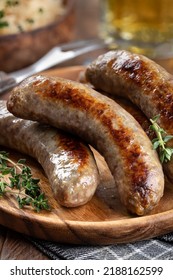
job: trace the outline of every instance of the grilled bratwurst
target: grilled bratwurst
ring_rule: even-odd
[[[173,77],[157,64],[149,59],[141,55],[133,54],[127,51],[111,51],[103,55],[100,55],[94,62],[89,65],[86,71],[86,78],[96,89],[104,91],[114,96],[121,96],[129,99],[140,108],[149,119],[157,115],[161,115],[157,123],[169,134],[173,134]],[[170,162],[164,164],[165,173],[172,182],[173,180],[173,157]],[[173,147],[173,139],[166,144]]]
[[[116,102],[122,107],[136,119],[136,120],[141,126],[147,135],[150,139],[151,140],[156,137],[155,136],[154,131],[153,132],[150,128],[151,123],[141,110],[129,100],[127,99],[115,97],[116,98],[111,98]]]
[[[157,154],[152,148],[151,142],[135,119],[120,106],[112,100],[86,86],[76,82],[60,78],[39,76],[28,78],[13,90],[7,104],[9,110],[16,116],[28,119],[36,120],[68,131],[78,135],[89,143],[99,151],[104,157],[114,177],[119,193],[122,202],[130,211],[139,215],[145,214],[153,208],[159,201],[163,194],[164,184],[164,178],[161,165],[158,159]]]
[[[17,118],[7,111],[5,101],[0,101],[0,128],[1,134],[0,141],[0,145],[6,146],[36,158],[43,168],[50,182],[55,198],[62,206],[73,207],[84,204],[91,199],[99,182],[99,176],[97,167],[92,153],[88,146],[84,145],[80,140],[57,129],[34,122]]]

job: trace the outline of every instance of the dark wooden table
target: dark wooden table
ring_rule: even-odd
[[[26,259],[35,260],[44,260],[49,259],[31,244],[23,235],[8,229],[0,225],[0,260],[8,260],[12,259],[19,260],[28,260]],[[97,36],[98,32],[99,4],[99,0],[86,0],[88,1],[77,0],[76,13],[77,18],[76,29],[76,39],[83,39],[94,38]],[[168,71],[173,73],[173,60],[171,59],[162,61],[158,61],[161,65],[165,67]],[[83,57],[82,57],[64,65],[65,66],[69,66],[79,64],[82,62]]]

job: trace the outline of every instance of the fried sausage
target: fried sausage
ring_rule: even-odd
[[[119,104],[122,107],[129,113],[134,117],[141,126],[151,141],[155,137],[154,130],[153,132],[150,128],[151,123],[141,110],[129,100],[124,98],[122,98],[116,97],[112,99]]]
[[[35,76],[28,78],[24,81],[12,91],[7,103],[9,111],[19,117],[35,120],[57,127],[78,135],[90,144],[103,155],[114,177],[116,186],[117,186],[122,203],[126,206],[128,210],[139,215],[143,215],[152,209],[159,201],[163,194],[164,186],[164,178],[162,168],[156,152],[152,148],[151,142],[141,127],[135,119],[120,106],[116,102],[84,85],[76,82],[56,77]]]
[[[1,134],[0,141],[0,145],[6,146],[36,158],[43,168],[50,182],[55,199],[62,205],[68,207],[75,207],[86,203],[91,199],[99,182],[99,175],[95,160],[91,151],[88,145],[84,145],[83,142],[75,137],[52,127],[27,120],[20,119],[13,116],[6,108],[6,101],[0,101],[0,128]]]
[[[121,96],[112,95],[109,93],[104,91],[99,91],[100,93],[109,97],[112,99],[122,107],[135,118],[142,127],[145,132],[150,139],[151,141],[154,137],[155,139],[155,134],[153,130],[150,129],[151,122],[149,120],[141,110],[133,103],[129,100],[130,99],[119,97]],[[86,79],[86,74],[85,70],[84,70],[80,72],[79,79],[80,83],[82,83],[96,90],[92,84]]]
[[[105,54],[101,55],[87,67],[86,74],[86,78],[96,89],[104,91],[114,96],[119,96],[127,98],[139,107],[149,119],[154,117],[159,114],[160,116],[158,123],[167,133],[173,135],[173,77],[164,69],[153,61],[142,55],[133,54],[127,51],[120,50],[116,51],[111,51]],[[173,157],[169,162],[164,164],[164,169],[166,174],[171,181],[173,181]],[[173,139],[167,143],[169,147],[173,147]]]

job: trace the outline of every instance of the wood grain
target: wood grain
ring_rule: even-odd
[[[6,230],[4,227],[3,232],[7,231],[6,232],[6,234],[5,234],[3,242],[2,247],[0,247],[0,259],[3,260],[7,260],[11,259],[16,260],[41,260],[48,259],[48,257],[35,248],[32,244],[21,235],[16,232],[10,230],[6,231]],[[0,229],[1,236],[0,241],[0,245],[2,241],[2,234]]]
[[[27,163],[31,168],[34,176],[40,178],[41,182],[41,187],[46,194],[52,207],[50,212],[44,211],[38,214],[29,209],[19,210],[17,204],[12,196],[5,199],[1,198],[0,209],[0,224],[14,230],[25,234],[31,236],[47,240],[75,244],[110,244],[123,243],[146,239],[157,236],[161,234],[167,233],[173,230],[173,187],[167,181],[164,195],[159,204],[149,215],[141,217],[134,216],[129,214],[120,202],[118,194],[116,190],[113,178],[103,158],[98,152],[93,149],[100,173],[101,181],[93,198],[86,205],[71,209],[62,207],[54,200],[49,183],[40,165],[34,159],[27,157]],[[79,66],[66,68],[50,70],[45,73],[47,75],[60,76],[74,80],[78,79],[80,73],[84,68]],[[10,150],[10,155],[13,160],[17,160],[23,156],[15,151]]]

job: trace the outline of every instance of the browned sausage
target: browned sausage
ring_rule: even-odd
[[[124,98],[115,97],[115,98],[112,97],[114,101],[118,103],[121,106],[129,113],[134,117],[141,126],[147,135],[150,139],[151,140],[156,137],[154,133],[150,128],[151,123],[141,110],[129,100]]]
[[[56,77],[35,76],[27,79],[12,91],[11,95],[8,101],[8,109],[15,115],[23,118],[35,120],[58,127],[78,135],[92,145],[104,156],[113,175],[120,195],[121,200],[130,211],[139,215],[144,214],[152,209],[159,201],[163,194],[164,186],[164,178],[161,165],[156,152],[152,148],[151,142],[137,121],[120,106],[112,100],[106,97],[86,86],[76,82]]]
[[[83,144],[80,140],[75,137],[52,127],[34,122],[17,118],[7,111],[5,101],[0,101],[0,128],[1,134],[0,141],[0,145],[6,146],[12,148],[36,158],[42,166],[50,182],[55,198],[62,206],[73,207],[81,205],[89,201],[93,195],[99,182],[99,176],[97,167],[92,153],[89,147]]]
[[[168,134],[173,134],[173,77],[164,69],[153,61],[141,55],[133,54],[127,51],[111,51],[100,56],[92,63],[88,67],[86,71],[86,78],[96,89],[104,91],[114,96],[119,96],[128,98],[142,110],[149,119],[157,115],[160,115],[159,124]],[[172,160],[164,165],[165,172],[169,178],[173,181],[173,157]],[[173,147],[173,140],[168,142],[169,146]]]

